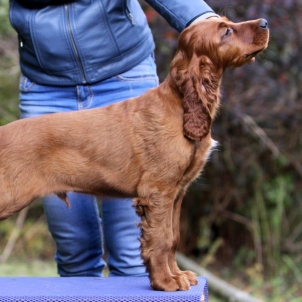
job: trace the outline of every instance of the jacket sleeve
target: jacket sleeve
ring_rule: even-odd
[[[207,18],[213,16],[217,16],[207,3],[201,0],[173,0],[175,1],[167,0],[144,0],[149,4],[163,17],[164,17],[169,24],[175,29],[180,32],[194,21],[195,19],[205,17],[203,18]]]

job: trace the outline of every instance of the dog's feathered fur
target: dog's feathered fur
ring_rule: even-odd
[[[142,219],[140,226],[142,231],[141,244],[142,257],[150,276],[152,289],[169,291],[186,290],[197,282],[195,275],[190,271],[180,272],[175,260],[175,252],[179,238],[179,228],[180,210],[182,199],[188,186],[200,173],[209,155],[213,142],[211,135],[211,125],[219,105],[219,88],[222,75],[226,67],[234,68],[251,61],[257,53],[267,47],[269,33],[267,29],[260,26],[260,20],[239,23],[235,24],[224,18],[212,18],[190,26],[181,33],[177,53],[171,64],[170,72],[166,79],[158,88],[152,89],[141,96],[103,108],[77,112],[48,115],[16,121],[0,128],[0,219],[4,219],[25,207],[37,197],[54,193],[66,201],[66,191],[73,191],[94,194],[134,198],[134,204],[138,213]]]

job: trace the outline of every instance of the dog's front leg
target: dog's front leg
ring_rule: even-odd
[[[137,209],[137,213],[141,216],[142,220],[140,224],[142,236],[141,237],[141,247],[142,257],[147,269],[151,283],[152,288],[156,290],[172,291],[189,289],[190,284],[189,284],[188,280],[186,286],[178,281],[180,279],[171,272],[169,264],[170,253],[173,246],[173,221],[172,216],[175,196],[172,197],[158,193],[152,195],[148,198],[137,198],[135,201],[135,205]]]
[[[191,285],[196,285],[199,283],[194,272],[188,271],[181,271],[178,266],[176,260],[175,255],[178,244],[180,239],[179,228],[180,217],[181,207],[182,202],[185,192],[183,189],[178,195],[174,203],[172,219],[173,239],[173,243],[170,254],[169,259],[169,266],[172,273],[177,280],[178,284],[181,284],[180,288],[186,288]]]
[[[151,287],[156,290],[175,291],[179,289],[177,282],[173,277],[169,267],[169,255],[173,242],[172,222],[173,200],[172,198],[162,196],[159,194],[154,194],[148,198],[138,199],[136,201],[137,212],[142,218],[140,225],[141,229],[141,254],[145,265],[148,272],[151,283]]]

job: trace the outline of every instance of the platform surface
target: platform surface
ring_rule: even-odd
[[[129,301],[134,302],[148,301],[149,302],[162,301],[181,302],[186,301],[195,302],[208,302],[208,291],[206,278],[202,277],[198,277],[199,284],[193,287],[188,291],[166,292],[151,290],[148,277],[116,277],[104,278],[82,277],[71,277],[67,278],[53,277],[0,277],[0,302],[22,302],[29,301],[33,302],[42,301],[52,302],[59,301],[73,302],[80,301],[96,301],[113,302],[120,301],[125,302]]]

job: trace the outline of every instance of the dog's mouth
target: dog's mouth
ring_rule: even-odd
[[[265,49],[265,48],[266,47],[262,48],[254,52],[247,54],[243,55],[243,57],[246,63],[251,64],[253,64],[255,61],[255,57]]]
[[[242,56],[246,59],[251,59],[258,55],[258,54],[264,50],[264,48],[262,48],[254,52],[247,54],[246,54]]]

